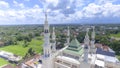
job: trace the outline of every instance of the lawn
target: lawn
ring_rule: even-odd
[[[19,41],[18,44],[19,45],[11,45],[3,47],[0,48],[0,50],[2,50],[14,53],[15,54],[23,57],[28,51],[29,48],[33,48],[33,51],[34,49],[36,53],[41,53],[42,49],[43,40],[32,39],[31,43],[30,41],[28,47],[23,47],[22,44],[23,46],[23,41]]]
[[[117,55],[117,57],[120,61],[120,55]]]
[[[118,34],[111,34],[112,37],[120,38],[120,33],[116,33]]]
[[[113,38],[116,40],[120,40],[120,33],[116,34],[112,34],[110,35],[112,39]]]
[[[7,64],[8,64],[8,61],[4,60],[5,59],[0,58],[0,66]]]

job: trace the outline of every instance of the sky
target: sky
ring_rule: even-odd
[[[45,18],[44,13],[47,12],[48,16],[48,22],[51,24],[66,24],[70,23],[75,24],[73,23],[80,24],[104,24],[108,23],[112,24],[116,23],[120,23],[120,0],[0,0],[0,25],[6,25],[23,24],[44,24],[44,20]]]

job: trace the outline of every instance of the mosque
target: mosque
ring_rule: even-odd
[[[114,68],[117,68],[117,64],[116,64],[118,60],[116,57],[107,55],[108,54],[104,55],[97,53],[97,48],[95,46],[95,32],[94,28],[95,30],[94,26],[93,29],[91,36],[91,40],[90,41],[89,36],[88,34],[89,30],[87,28],[86,33],[84,40],[84,44],[82,46],[79,42],[76,38],[76,37],[73,38],[71,42],[70,41],[70,31],[68,26],[67,35],[67,43],[65,44],[66,46],[60,50],[56,50],[56,40],[55,29],[53,26],[52,38],[52,42],[50,42],[50,38],[49,25],[47,19],[47,15],[45,15],[44,32],[44,43],[43,48],[44,52],[43,50],[42,63],[42,68],[108,68],[105,66],[109,66],[109,65]],[[104,60],[103,56],[108,58],[108,60]],[[111,63],[110,61],[111,59]]]
[[[84,40],[84,44],[81,45],[75,36],[72,40],[71,42],[70,39],[70,31],[68,26],[67,33],[67,44],[66,42],[65,47],[59,50],[56,49],[56,41],[55,28],[53,27],[52,37],[52,41],[50,43],[50,36],[49,25],[47,19],[47,14],[45,15],[44,32],[44,41],[43,50],[43,54],[40,59],[42,61],[41,66],[33,67],[36,68],[120,68],[120,64],[118,59],[115,56],[115,52],[110,48],[108,48],[108,51],[106,51],[101,47],[97,48],[95,44],[95,27],[92,27],[91,41],[89,35],[88,36],[89,29],[86,30],[86,34]]]

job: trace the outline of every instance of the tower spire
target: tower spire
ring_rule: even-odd
[[[51,48],[50,39],[49,26],[47,19],[47,13],[45,13],[45,17],[44,28],[44,39],[43,52],[43,56],[42,63],[43,61],[42,68],[52,68],[51,63]]]
[[[89,29],[87,27],[86,35],[84,41],[84,62],[88,63],[86,62],[88,62],[88,58],[89,48],[89,41],[90,43],[89,38],[89,34],[88,36]]]
[[[92,29],[93,28],[92,34],[91,38],[93,39],[91,40],[95,40],[95,29],[94,31],[95,27],[93,25]]]
[[[44,57],[49,57],[51,52],[50,48],[51,50],[50,42],[50,38],[49,27],[47,19],[47,14],[45,12],[45,17],[44,30],[44,48],[43,46],[44,50]]]
[[[95,44],[95,27],[94,26],[92,27],[93,29],[91,36],[91,43],[90,50],[91,54],[93,54],[97,51],[96,50],[94,42]]]
[[[56,38],[55,33],[55,27],[53,27],[52,39],[55,40],[55,36]]]
[[[49,32],[49,26],[47,18],[47,12],[45,12],[45,19],[44,28],[45,32]]]
[[[70,34],[69,25],[67,28],[67,43],[69,46],[70,38]]]
[[[48,21],[47,20],[47,12],[45,12],[45,21]],[[48,22],[46,22],[46,23],[47,23]]]
[[[55,31],[55,27],[53,27],[52,40],[52,51],[55,52],[56,50],[56,38]]]
[[[89,39],[89,34],[88,36],[89,29],[87,27],[86,33],[85,40],[84,38],[84,43],[87,45],[89,45],[90,40]]]

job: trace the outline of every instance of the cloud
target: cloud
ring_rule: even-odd
[[[111,3],[105,3],[107,4],[103,5],[103,12],[104,10],[103,14],[102,12],[103,16],[108,17],[112,17],[110,16],[115,17],[120,17],[120,5],[114,5]]]
[[[23,0],[29,2],[31,0]]]
[[[45,10],[49,9],[53,11],[56,10],[60,10],[60,13],[62,13],[66,16],[70,16],[68,15],[75,12],[75,4],[72,4],[76,1],[72,0],[42,0],[42,2],[43,2],[45,7],[44,8]],[[67,13],[67,11],[68,11],[68,12]]]
[[[9,8],[9,4],[8,3],[4,1],[0,1],[0,9],[8,9]]]
[[[40,8],[39,5],[36,4],[36,6],[35,4],[33,8]]]
[[[42,10],[40,7],[39,9],[37,5],[35,5],[35,7],[27,9],[15,10],[16,9],[11,10],[11,9],[6,11],[2,10],[0,10],[0,12],[3,14],[0,14],[0,24],[24,24],[29,23],[27,24],[32,24],[36,23],[36,22],[41,24],[42,23],[37,21],[40,20],[38,19],[43,20],[43,16],[44,18],[42,11]]]
[[[24,4],[22,3],[18,3],[18,2],[14,0],[13,3],[15,7],[21,9],[25,8]]]
[[[103,4],[116,2],[118,0],[95,0],[95,3],[100,5]]]
[[[103,9],[103,7],[99,5],[97,5],[94,3],[90,3],[88,6],[83,8],[82,13],[83,15],[84,13],[84,17],[93,17],[101,15],[101,14],[103,11],[102,7]]]
[[[39,1],[38,5],[36,2],[35,4],[31,3],[32,4],[30,8],[30,4],[27,3],[22,1],[23,2],[19,2],[14,0],[13,3],[13,4],[8,3],[4,1],[0,1],[0,23],[4,22],[3,25],[4,23],[11,24],[21,23],[24,24],[26,23],[31,24],[37,23],[35,24],[41,23],[39,24],[44,23],[44,15],[43,10],[47,10],[48,12],[48,19],[50,23],[67,23],[71,22],[75,23],[86,22],[92,22],[90,21],[99,22],[97,21],[106,22],[108,20],[109,20],[108,22],[112,21],[116,22],[115,19],[118,20],[120,17],[120,4],[116,4],[114,3],[118,0],[113,1],[115,0],[90,0],[92,1],[88,0],[39,0]],[[32,0],[28,0],[26,1],[32,2]],[[3,7],[6,8],[4,11]],[[10,6],[12,5],[12,7]],[[29,5],[29,7],[27,6]]]
[[[83,15],[83,17],[88,17],[86,18],[91,17],[89,18],[96,17],[118,17],[119,16],[120,18],[120,11],[119,13],[120,9],[120,5],[115,5],[111,3],[108,3],[101,5],[93,3],[90,3],[88,6],[84,7],[81,11]]]

